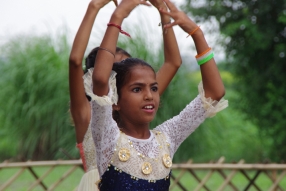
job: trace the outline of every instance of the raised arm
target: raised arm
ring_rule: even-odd
[[[119,29],[123,21],[138,4],[150,5],[144,1],[136,0],[122,0],[121,2],[115,10],[110,19],[110,26],[107,27],[106,31],[98,52],[96,58],[92,79],[93,83],[93,91],[95,95],[99,96],[103,96],[108,94],[109,88],[108,82],[114,61],[116,46],[120,30]]]
[[[85,93],[83,80],[82,76],[83,76],[82,62],[87,46],[90,36],[94,21],[99,11],[104,5],[111,1],[105,0],[92,0],[89,4],[86,13],[80,26],[78,30],[75,38],[73,44],[69,59],[69,78],[70,100],[70,109],[75,126],[76,132],[76,138],[78,143],[81,143],[88,127],[90,119],[90,106],[86,97]]]
[[[168,29],[175,25],[179,25],[182,29],[192,37],[197,51],[197,55],[205,55],[204,53],[210,49],[206,41],[203,33],[201,29],[183,12],[178,10],[173,3],[168,0],[164,0],[170,11],[169,12],[165,10],[159,10],[164,14],[168,15],[174,19],[174,22],[164,26],[165,29]],[[214,100],[220,100],[224,96],[225,92],[224,86],[214,59],[212,57],[211,59],[200,65],[202,80],[206,98],[210,97]]]
[[[176,73],[182,62],[177,42],[174,32],[172,27],[168,28],[169,29],[164,29],[164,25],[169,23],[172,21],[171,20],[170,16],[160,12],[162,30],[164,49],[164,62],[162,66],[158,72],[157,73],[157,79],[159,86],[159,93],[161,96]],[[150,0],[150,1],[158,10],[163,10],[167,11],[167,9],[168,9],[163,0]]]

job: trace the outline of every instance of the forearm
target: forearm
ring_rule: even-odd
[[[83,77],[82,62],[84,55],[89,39],[93,24],[95,19],[98,12],[101,7],[94,6],[94,4],[90,3],[80,26],[74,40],[72,49],[70,54],[69,65],[69,77],[70,99],[70,108],[75,126],[77,142],[79,143],[83,141],[84,136],[90,120],[90,106],[86,97],[85,92],[83,80],[82,75]]]
[[[93,84],[93,92],[98,96],[103,96],[108,94],[109,88],[108,82],[113,65],[115,56],[116,46],[118,39],[120,28],[113,26],[108,26],[103,39],[96,57],[96,61],[95,63],[94,70],[92,78]],[[145,1],[133,0],[122,0],[119,6],[115,10],[111,17],[110,22],[115,25],[121,26],[123,21],[138,4],[144,4],[149,5]]]
[[[86,50],[92,29],[94,21],[101,7],[90,3],[87,9],[86,13],[80,26],[76,35],[72,48],[70,56],[70,62],[81,67],[84,54]]]
[[[171,19],[169,16],[164,14],[160,13],[162,29],[163,40],[164,50],[164,62],[162,66],[158,72],[157,73],[157,79],[159,86],[159,91],[160,95],[162,95],[176,73],[182,62],[177,42],[173,28],[164,29],[164,24],[170,23]]]
[[[107,95],[109,90],[108,82],[114,61],[114,57],[116,50],[116,45],[118,40],[119,32],[120,32],[118,28],[117,27],[109,26],[111,27],[107,27],[104,37],[100,46],[102,48],[104,48],[98,51],[95,63],[93,75],[93,91],[95,95],[102,96]],[[119,16],[118,15],[114,13],[111,17],[110,22],[111,23],[121,26],[122,23],[124,18]]]
[[[218,69],[215,61],[213,57],[212,59],[201,65],[200,66],[202,78],[202,80],[206,98],[210,97],[214,100],[219,100],[224,96],[225,92],[224,86]],[[194,41],[197,52],[197,54],[199,54],[207,50],[209,47],[205,39],[203,32],[200,29],[192,35],[193,41]]]
[[[162,26],[163,39],[164,47],[164,53],[165,61],[166,63],[170,63],[175,67],[179,68],[181,64],[182,61],[181,58],[178,45],[173,28],[164,29],[164,24],[166,24],[170,22],[171,20],[170,16],[160,13],[161,20]]]

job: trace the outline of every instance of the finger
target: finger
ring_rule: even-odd
[[[178,11],[177,7],[169,0],[164,0],[164,1],[171,12],[172,11]]]
[[[164,29],[167,29],[177,25],[179,24],[175,21],[172,23],[166,24],[164,25]]]
[[[117,0],[113,0],[114,3],[117,8],[118,4]]]
[[[147,1],[143,0],[141,0],[140,3],[141,5],[152,6],[149,2],[148,4]]]

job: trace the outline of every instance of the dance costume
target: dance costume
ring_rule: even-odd
[[[77,144],[77,146],[80,152],[81,159],[83,163],[85,173],[83,176],[77,189],[79,191],[94,191],[98,190],[97,186],[96,184],[99,179],[99,175],[97,167],[96,158],[96,154],[95,147],[90,128],[88,128],[86,132],[82,143]]]
[[[112,71],[109,81],[109,92],[107,96],[100,97],[93,94],[92,89],[92,73],[93,69],[90,69],[84,77],[84,81],[86,94],[91,97],[92,115],[90,126],[93,138],[96,148],[96,152],[97,164],[101,180],[98,186],[101,191],[117,191],[127,190],[138,191],[142,190],[147,191],[164,191],[169,189],[170,181],[170,176],[173,156],[180,145],[207,117],[211,117],[228,106],[228,102],[222,98],[219,102],[213,100],[209,98],[205,99],[202,83],[199,84],[199,95],[180,112],[180,114],[168,120],[150,131],[150,137],[147,139],[138,139],[126,135],[121,131],[112,117],[112,104],[117,104],[116,78],[115,80],[116,73]]]

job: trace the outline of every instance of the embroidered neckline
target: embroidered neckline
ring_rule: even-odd
[[[162,168],[169,169],[171,168],[172,164],[172,160],[168,153],[170,145],[166,140],[165,136],[159,131],[152,130],[151,132],[150,130],[151,136],[147,139],[143,141],[146,142],[146,140],[150,140],[155,137],[156,140],[158,144],[158,154],[154,158],[146,156],[142,153],[139,152],[133,145],[133,140],[136,141],[140,140],[133,137],[127,136],[124,132],[120,131],[120,137],[115,149],[113,150],[115,151],[113,159],[120,163],[117,164],[128,162],[131,158],[135,159],[137,156],[140,162],[138,163],[141,169],[140,170],[142,174],[141,176],[148,175],[150,175],[153,171],[153,167],[157,168],[157,164],[160,165],[156,162],[162,161]],[[115,166],[115,170],[122,172],[123,170]],[[107,170],[113,165],[113,161],[111,161],[109,165]],[[132,179],[137,179],[139,178],[135,176],[131,176]],[[149,182],[155,182],[155,180],[153,180],[149,179]],[[163,136],[160,138],[159,140],[159,136]],[[167,152],[167,153],[164,154],[164,152]]]

